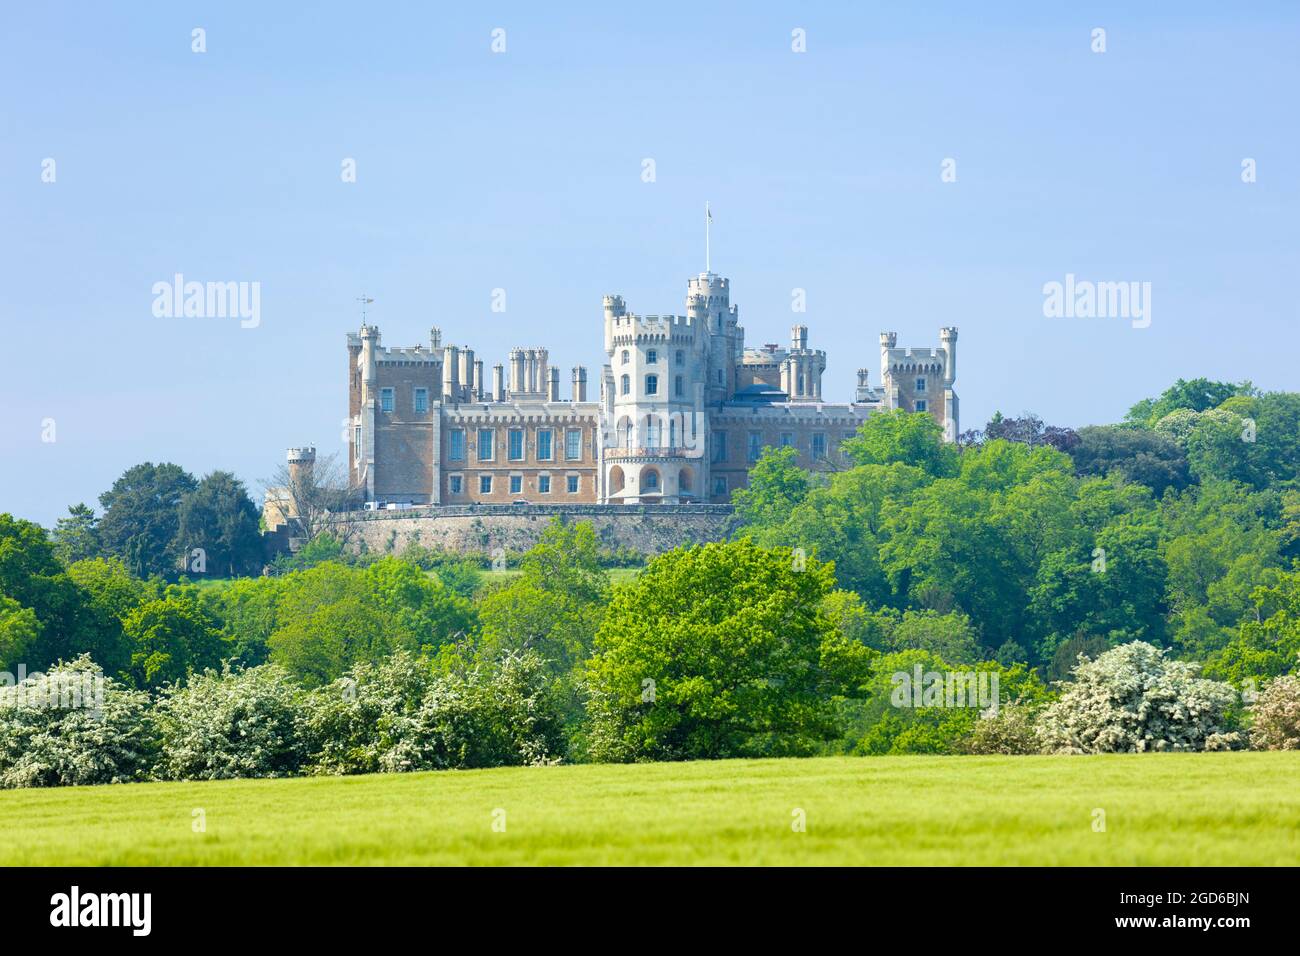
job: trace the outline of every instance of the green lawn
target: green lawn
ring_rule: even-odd
[[[1181,865],[1294,864],[1300,860],[1300,753],[1072,757],[934,757],[732,761],[621,766],[588,765],[362,777],[140,785],[0,792],[0,828],[11,835],[0,850],[0,864],[1153,864]],[[194,810],[205,813],[206,833],[192,832]],[[493,832],[493,811],[505,810],[505,832]],[[806,832],[792,831],[795,809],[806,814]],[[1094,832],[1095,810],[1105,811],[1105,832]]]

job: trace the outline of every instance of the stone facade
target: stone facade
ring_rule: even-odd
[[[485,382],[483,363],[468,346],[443,346],[440,329],[432,329],[428,347],[383,348],[378,328],[366,324],[347,341],[350,423],[349,463],[352,486],[371,505],[569,504],[650,505],[728,502],[766,446],[794,447],[804,468],[832,468],[840,462],[839,446],[875,410],[893,408],[930,412],[953,441],[958,433],[958,405],[955,391],[957,329],[942,328],[939,348],[899,349],[896,333],[881,333],[881,386],[871,387],[866,368],[859,369],[853,402],[826,403],[821,392],[826,353],[809,348],[807,327],[794,325],[789,346],[747,347],[727,279],[708,271],[688,280],[685,315],[630,314],[621,295],[604,298],[605,364],[598,401],[587,400],[587,369],[573,368],[571,395],[561,400],[558,369],[550,368],[545,348],[515,348],[506,365],[494,365],[492,383]]]

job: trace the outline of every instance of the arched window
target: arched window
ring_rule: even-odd
[[[643,489],[649,491],[657,490],[659,487],[659,475],[655,470],[646,471],[643,483]]]
[[[626,374],[621,376],[621,394],[626,395],[630,394],[630,376]]]
[[[645,393],[648,395],[656,395],[658,391],[657,385],[658,381],[658,376],[654,374],[650,374],[645,377]]]
[[[627,365],[630,359],[630,355],[629,350],[624,349],[621,354],[621,364]]]

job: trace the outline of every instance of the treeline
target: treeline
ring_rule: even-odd
[[[749,488],[736,494],[742,536],[764,546],[795,547],[834,563],[837,583],[858,598],[842,611],[867,630],[914,613],[944,614],[946,621],[911,640],[940,653],[1030,664],[1050,680],[1064,677],[1082,652],[1092,656],[1130,641],[1145,641],[1206,665],[1206,673],[1236,682],[1290,673],[1300,647],[1291,624],[1296,598],[1295,564],[1300,551],[1300,396],[1200,380],[1182,383],[1134,407],[1123,424],[1074,430],[1045,427],[1036,417],[996,418],[982,432],[965,434],[961,446],[943,444],[932,418],[904,412],[875,416],[843,447],[855,466],[828,477],[800,470],[789,450],[769,450],[753,471]]]
[[[738,494],[734,540],[668,552],[616,587],[590,525],[554,522],[506,575],[484,575],[480,559],[413,548],[399,555],[350,554],[324,534],[262,576],[193,581],[122,542],[170,542],[156,554],[174,553],[177,533],[144,520],[135,534],[108,518],[123,497],[110,498],[91,550],[72,548],[77,535],[0,515],[0,668],[7,670],[0,693],[0,785],[384,771],[582,760],[665,760],[841,753],[1078,752],[1300,746],[1300,490],[1300,397],[1208,382],[1182,383],[1134,409],[1123,424],[1071,430],[1000,416],[956,446],[945,444],[929,415],[876,414],[844,448],[853,466],[828,476],[799,469],[788,451],[768,450]],[[97,710],[33,705],[77,674],[104,677],[105,703]],[[930,692],[956,677],[979,685],[977,699]],[[171,484],[173,465],[140,472]],[[178,515],[201,483],[172,497]]]

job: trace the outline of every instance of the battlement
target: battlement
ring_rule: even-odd
[[[693,317],[680,315],[640,315],[628,313],[609,318],[611,334],[621,340],[646,336],[659,337],[686,334],[694,335],[696,323]]]

